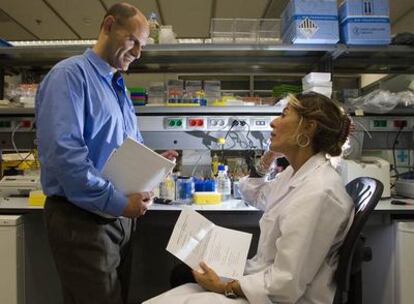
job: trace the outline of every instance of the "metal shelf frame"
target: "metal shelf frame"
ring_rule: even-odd
[[[305,74],[312,71],[322,71],[341,74],[379,73],[396,74],[414,74],[414,48],[406,46],[369,46],[323,45],[276,45],[254,44],[173,44],[171,45],[149,45],[144,48],[141,58],[131,65],[129,72],[158,73],[190,73],[196,71],[200,73],[264,73]],[[4,73],[17,73],[22,70],[30,70],[39,73],[46,71],[59,61],[72,56],[82,54],[90,44],[80,44],[78,45],[60,45],[0,47],[0,95],[3,91]]]
[[[249,44],[174,44],[172,45],[147,45],[143,51],[141,58],[130,67],[132,72],[140,71],[149,73],[154,72],[190,72],[194,71],[203,72],[268,72],[272,73],[285,72],[308,72],[313,70],[330,69],[339,73],[414,73],[414,48],[406,46],[363,47],[339,45],[271,45]],[[3,68],[12,69],[28,67],[49,68],[60,60],[83,53],[86,48],[92,45],[84,45],[0,47],[0,63]]]

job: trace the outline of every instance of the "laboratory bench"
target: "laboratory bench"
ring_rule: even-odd
[[[414,215],[414,199],[402,198],[388,198],[386,199],[381,199],[374,210],[373,214],[403,215],[405,214]],[[37,213],[42,212],[43,207],[39,206],[30,206],[27,197],[0,197],[0,214],[14,214]],[[245,211],[259,211],[242,200],[232,199],[221,204],[215,205],[191,205],[195,210],[202,211],[230,211],[234,212]],[[149,209],[148,213],[152,213],[156,211],[179,211],[182,207],[188,205],[178,204],[152,204]],[[400,201],[405,204],[390,204],[394,200]]]
[[[174,225],[182,208],[180,205],[169,205],[153,204],[145,215],[137,220],[137,226],[133,238],[133,249],[132,272],[129,296],[130,303],[135,303],[146,299],[169,289],[169,274],[172,269],[179,261],[165,250]],[[26,304],[62,304],[59,282],[48,244],[43,218],[42,207],[29,206],[26,198],[14,198],[0,198],[0,214],[24,214]],[[380,200],[363,232],[367,237],[367,245],[373,248],[373,260],[363,265],[364,304],[385,304],[392,303],[392,293],[393,283],[390,283],[390,267],[393,267],[394,250],[393,223],[399,220],[414,220],[414,199],[396,199],[403,202],[407,205],[397,205],[391,204],[391,199]],[[259,232],[258,222],[261,216],[262,212],[240,200],[230,200],[222,204],[216,205],[192,206],[215,224],[252,233],[253,239],[249,254],[249,258],[253,255],[257,247]]]
[[[165,250],[173,228],[181,210],[182,205],[169,205],[153,204],[144,216],[138,219],[135,232],[132,238],[133,249],[132,272],[130,285],[129,302],[135,304],[169,289],[169,275],[174,266],[180,261]],[[43,207],[29,206],[27,198],[21,197],[6,198],[0,197],[0,214],[24,214],[25,260],[26,304],[58,304],[62,303],[59,281],[48,244],[46,231],[43,219]],[[239,200],[230,200],[218,205],[192,206],[198,211],[217,225],[252,233],[253,238],[249,256],[253,256],[257,247],[259,232],[258,222],[262,214],[259,210],[250,206]]]

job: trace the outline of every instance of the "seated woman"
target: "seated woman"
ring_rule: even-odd
[[[238,303],[265,304],[272,303],[331,304],[335,293],[334,273],[337,266],[338,250],[353,220],[353,202],[346,192],[340,177],[331,165],[326,155],[337,156],[341,154],[341,148],[348,136],[351,122],[349,118],[338,105],[325,96],[315,93],[308,93],[288,96],[288,104],[279,117],[272,121],[270,152],[264,154],[256,170],[240,181],[240,189],[245,200],[264,211],[260,224],[261,231],[257,253],[246,265],[244,276],[235,281],[223,282],[209,266],[201,263],[201,271],[193,271],[192,275],[198,284],[191,283],[180,286],[146,302],[151,304],[172,303]],[[290,166],[271,181],[266,181],[266,174],[271,164],[281,153],[288,159]]]

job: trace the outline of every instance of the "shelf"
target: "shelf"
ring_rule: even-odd
[[[172,45],[147,45],[143,51],[141,58],[130,66],[130,72],[158,73],[162,72],[181,73],[197,72],[204,73],[307,73],[318,68],[321,64],[330,63],[335,73],[414,73],[414,48],[405,46],[363,47],[350,47],[343,45],[272,45],[250,44],[176,44]],[[84,52],[85,48],[92,45],[69,45],[62,46],[0,47],[0,64],[7,69],[14,69],[24,67],[48,69],[58,61]]]
[[[334,61],[334,70],[343,73],[370,73],[393,74],[414,74],[414,47],[391,45],[390,46],[380,47],[359,46],[347,47],[343,50]]]
[[[270,115],[281,112],[280,106],[272,106],[265,105],[261,106],[233,106],[217,107],[211,106],[185,107],[163,106],[139,106],[135,107],[137,116],[150,116],[165,115],[178,114],[182,115],[183,113],[199,115],[207,114],[214,115],[244,114],[245,115],[251,114]],[[11,107],[7,108],[0,108],[0,116],[5,117],[16,116],[34,116],[34,108]]]

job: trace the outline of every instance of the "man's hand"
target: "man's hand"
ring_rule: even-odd
[[[136,218],[141,216],[144,215],[149,207],[153,202],[154,193],[150,191],[151,192],[141,192],[132,194],[128,196],[128,203],[122,214],[125,217],[132,218]]]
[[[179,154],[177,154],[179,153],[173,150],[170,150],[166,151],[160,154],[164,157],[172,161],[175,161]]]
[[[209,267],[204,262],[200,262],[200,266],[203,271],[203,273],[193,270],[193,275],[197,283],[206,290],[222,294],[224,294],[225,283],[221,282],[221,281],[219,277],[215,272],[214,270]]]

